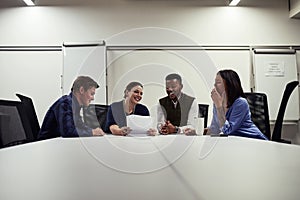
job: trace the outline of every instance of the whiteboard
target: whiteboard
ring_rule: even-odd
[[[42,121],[49,107],[57,98],[61,96],[60,85],[61,87],[60,79],[62,64],[62,54],[61,50],[52,50],[38,49],[25,51],[21,48],[14,51],[9,50],[5,51],[0,51],[0,84],[1,89],[0,98],[7,100],[19,100],[16,95],[16,92],[32,98],[40,124]]]
[[[104,42],[84,43],[69,43],[63,43],[63,62],[62,85],[62,95],[70,93],[72,85],[77,76],[83,75],[85,76],[89,76],[95,80],[98,83],[99,87],[96,91],[95,99],[93,103],[102,104],[106,104],[107,101],[106,94],[106,47]]]
[[[176,49],[168,50],[161,49],[149,50],[111,50],[107,52],[107,72],[108,94],[108,103],[123,99],[124,91],[127,84],[132,81],[138,81],[142,83],[144,87],[144,95],[141,103],[147,105],[148,109],[155,111],[159,98],[166,96],[165,85],[165,77],[171,73],[177,73],[181,75],[183,80],[183,92],[191,96],[195,97],[198,103],[211,103],[210,93],[217,70],[208,54],[201,49],[199,50],[180,50]]]
[[[251,79],[250,81],[251,75],[250,77],[251,71],[251,60],[249,50],[241,50],[237,51],[237,50],[220,49],[217,49],[213,50],[208,50],[206,51],[214,63],[218,70],[218,71],[224,69],[231,69],[235,70],[238,74],[241,80],[241,82],[244,92],[247,92],[251,90]]]
[[[254,53],[254,71],[255,91],[265,93],[267,94],[269,107],[270,120],[276,120],[277,115],[283,94],[286,84],[291,81],[297,81],[297,68],[296,57],[295,53],[290,54],[270,53],[266,53],[260,54]],[[299,121],[299,92],[297,88],[296,88],[291,95],[289,100],[287,106],[284,118],[285,121]]]

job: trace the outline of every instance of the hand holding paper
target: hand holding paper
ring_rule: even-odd
[[[127,126],[131,128],[132,131],[131,131],[130,135],[139,136],[145,136],[147,135],[147,131],[151,128],[152,122],[152,118],[149,116],[131,115],[130,115],[126,117],[127,121]]]

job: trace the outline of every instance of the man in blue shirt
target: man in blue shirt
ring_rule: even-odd
[[[101,136],[105,134],[100,127],[93,129],[87,126],[83,121],[80,112],[83,106],[88,106],[92,100],[94,100],[95,91],[99,86],[94,80],[89,77],[85,76],[79,76],[74,82],[71,91],[70,95],[65,95],[60,98],[51,106],[47,112],[45,117],[40,131],[38,135],[39,140],[52,138],[57,137],[68,137],[91,136]]]

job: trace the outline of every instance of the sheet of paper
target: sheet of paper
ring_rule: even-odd
[[[147,136],[147,131],[151,128],[152,122],[152,118],[149,116],[131,115],[130,115],[126,117],[127,119],[127,126],[131,128],[132,130],[130,134],[128,135],[135,136]]]

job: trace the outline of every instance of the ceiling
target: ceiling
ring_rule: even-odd
[[[109,1],[130,2],[136,2],[147,1],[151,2],[156,1],[167,2],[169,3],[174,2],[178,3],[195,5],[200,6],[227,6],[229,0],[111,0]],[[80,5],[95,4],[95,3],[103,1],[104,2],[109,2],[106,0],[35,0],[37,6],[59,6],[76,5]],[[283,1],[288,3],[288,0],[241,0],[239,6],[245,6],[258,7],[271,6],[275,4],[277,3],[275,2],[283,2]],[[26,6],[26,4],[21,0],[0,0],[0,8],[11,7],[17,7]]]

